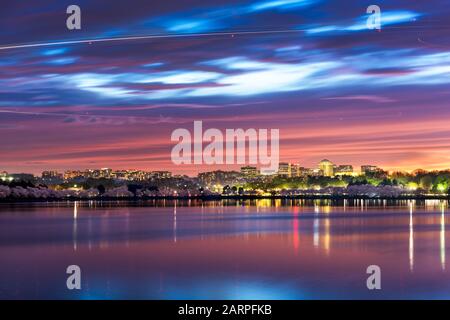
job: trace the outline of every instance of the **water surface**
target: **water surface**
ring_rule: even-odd
[[[381,200],[327,201],[298,200],[210,201],[162,201],[134,202],[77,202],[10,204],[0,204],[0,298],[9,299],[287,299],[450,299],[450,277],[448,261],[450,252],[448,201],[385,201]],[[82,290],[71,290],[66,289],[66,267],[74,264],[80,266],[82,273]],[[379,265],[382,272],[382,290],[368,290],[366,284],[366,268],[370,265]]]

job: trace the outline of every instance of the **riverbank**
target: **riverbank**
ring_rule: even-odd
[[[361,196],[339,195],[288,195],[284,196],[278,195],[271,196],[245,195],[209,195],[207,196],[170,196],[138,197],[104,197],[100,196],[94,197],[78,197],[56,198],[8,198],[0,199],[0,203],[21,203],[44,202],[58,202],[93,201],[121,201],[136,202],[156,200],[192,200],[209,201],[232,200],[276,200],[280,199],[293,200],[372,200],[450,200],[450,195],[413,195],[409,196],[405,195],[392,197],[382,196]]]

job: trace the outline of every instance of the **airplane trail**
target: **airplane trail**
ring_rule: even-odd
[[[184,37],[206,37],[217,36],[240,35],[251,35],[268,34],[291,33],[297,33],[306,31],[304,30],[294,30],[291,29],[287,30],[273,30],[251,31],[224,32],[210,33],[201,33],[179,34],[155,35],[131,36],[122,37],[100,38],[59,41],[36,43],[13,44],[0,46],[0,50],[5,50],[26,48],[41,47],[63,45],[79,44],[83,44],[87,43],[89,44],[102,42],[123,41],[129,41],[153,39],[179,38]]]
[[[1,45],[0,50],[5,50],[26,48],[41,47],[62,45],[81,44],[89,43],[88,44],[104,42],[129,41],[155,39],[181,38],[188,37],[205,37],[237,35],[253,35],[276,34],[299,33],[308,31],[308,29],[286,29],[284,30],[271,30],[249,31],[221,32],[199,33],[175,34],[159,34],[136,36],[115,37],[105,38],[98,38],[74,40],[57,41],[36,43],[27,43],[19,44]],[[424,27],[392,27],[386,28],[383,29],[389,29],[393,30],[400,29],[411,29],[407,31],[416,31],[412,29],[422,28]]]

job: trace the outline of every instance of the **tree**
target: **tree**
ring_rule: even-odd
[[[420,188],[426,190],[426,191],[430,191],[432,187],[433,183],[433,180],[431,176],[429,175],[425,175],[427,176],[424,176],[420,179],[419,184]]]
[[[106,188],[102,185],[98,185],[97,187],[97,191],[98,190],[100,195],[104,194],[106,192]]]

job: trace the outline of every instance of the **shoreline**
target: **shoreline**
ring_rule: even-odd
[[[383,196],[378,196],[374,197],[368,196],[327,195],[301,195],[279,196],[255,196],[251,195],[245,196],[230,196],[219,195],[215,196],[165,196],[143,197],[100,197],[78,198],[74,197],[62,198],[8,198],[0,199],[0,204],[30,203],[37,202],[41,203],[46,202],[65,202],[88,201],[121,201],[136,202],[156,200],[168,200],[172,201],[179,200],[192,200],[211,201],[234,200],[240,201],[249,200],[389,200],[394,201],[399,200],[450,200],[450,195],[446,195],[402,196],[389,197]]]

